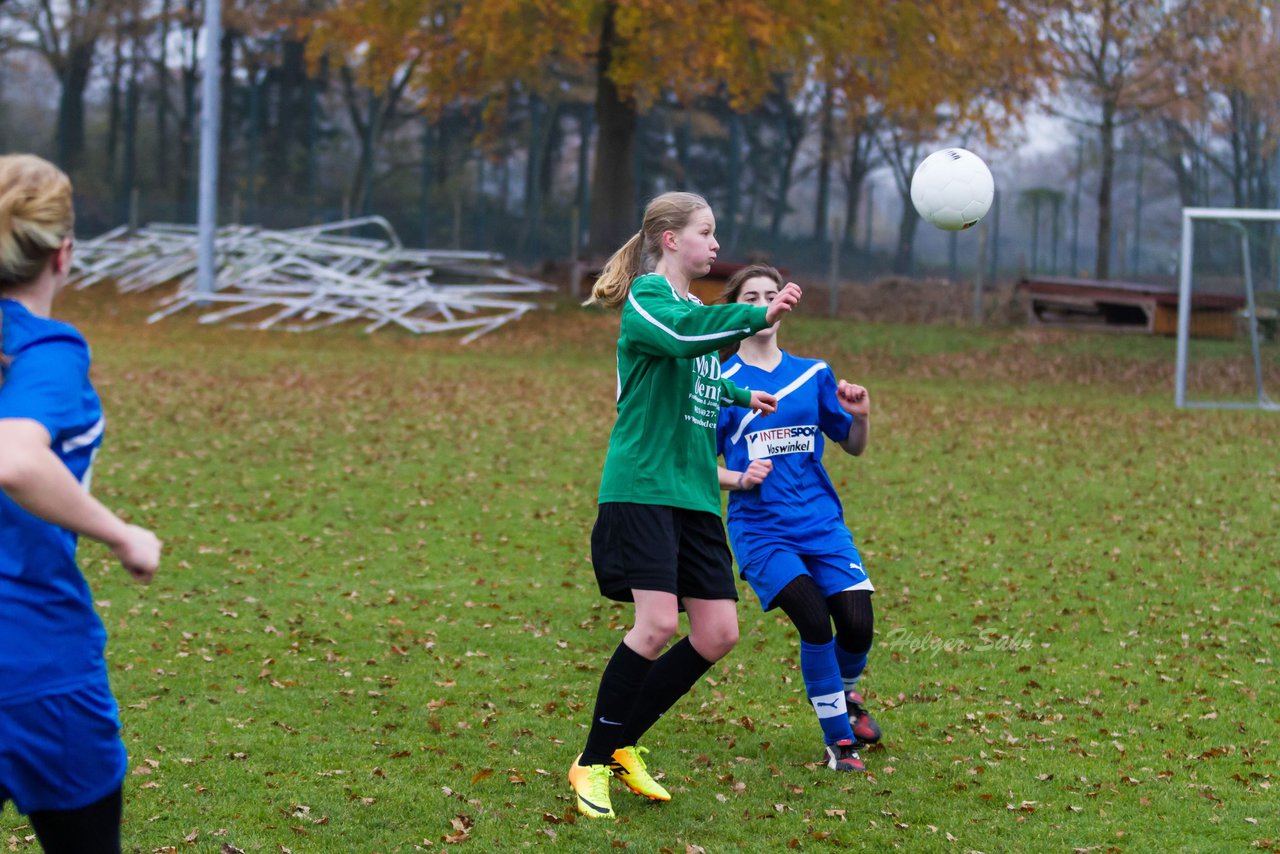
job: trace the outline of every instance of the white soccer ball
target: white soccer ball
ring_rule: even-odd
[[[957,148],[947,148],[931,154],[919,166],[913,175],[910,192],[913,205],[922,218],[942,230],[955,231],[969,228],[977,223],[990,209],[994,194],[994,181],[990,171],[982,159],[968,150]]]

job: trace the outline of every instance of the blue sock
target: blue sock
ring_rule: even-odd
[[[835,657],[838,663],[839,671],[845,692],[853,691],[866,666],[869,650],[861,653],[852,653],[845,650],[833,642],[835,649]]]
[[[816,645],[801,641],[800,663],[807,694],[814,708],[823,731],[825,743],[831,744],[842,739],[853,739],[852,729],[847,716],[847,708],[842,684],[840,667],[837,662],[837,648],[834,640],[824,644]]]

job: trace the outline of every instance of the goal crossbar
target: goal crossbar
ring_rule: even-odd
[[[1280,210],[1232,208],[1191,208],[1183,208],[1182,217],[1178,313],[1175,405],[1180,408],[1257,409],[1280,412],[1280,406],[1267,395],[1264,387],[1257,305],[1252,271],[1249,233],[1242,223],[1262,221],[1280,222]],[[1256,399],[1252,401],[1187,401],[1187,369],[1192,307],[1191,294],[1193,263],[1193,227],[1196,220],[1217,221],[1235,230],[1239,235],[1248,324],[1253,363]]]

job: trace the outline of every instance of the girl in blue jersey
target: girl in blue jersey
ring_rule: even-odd
[[[726,464],[719,469],[721,488],[729,490],[728,533],[743,578],[750,583],[765,611],[780,607],[795,625],[801,638],[801,674],[824,735],[824,764],[837,771],[865,771],[857,748],[881,737],[855,686],[865,666],[873,635],[872,586],[844,518],[842,505],[821,462],[827,438],[852,455],[861,455],[868,441],[870,404],[866,388],[837,379],[824,361],[798,358],[780,349],[774,325],[722,352],[723,375],[740,386],[773,393],[778,407],[765,425],[745,408],[721,408],[716,445]],[[726,286],[724,302],[766,305],[784,285],[779,272],[770,266],[754,265],[737,272]]]
[[[89,380],[90,350],[72,326],[50,319],[52,301],[67,280],[72,254],[73,211],[70,180],[59,169],[35,156],[0,156],[0,808],[10,799],[27,817],[47,854],[95,854],[120,852],[121,788],[126,766],[116,703],[110,692],[104,655],[105,631],[75,558],[77,534],[105,542],[133,578],[147,583],[158,568],[161,544],[152,532],[125,523],[88,494],[91,468],[105,426],[98,398]]]

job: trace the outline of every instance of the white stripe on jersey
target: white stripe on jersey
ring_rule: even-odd
[[[726,371],[722,372],[721,378],[725,379],[730,378],[740,370],[743,363],[740,362],[734,365]]]
[[[105,418],[101,417],[90,429],[78,435],[65,440],[62,444],[62,452],[66,454],[78,449],[89,445],[99,438],[103,432],[105,427]]]
[[[662,324],[642,307],[632,292],[628,292],[628,300],[634,309],[647,321],[670,336],[681,341],[707,341],[725,338],[743,333],[751,333],[751,328],[734,329],[694,336],[682,335]]]
[[[81,485],[86,492],[91,492],[91,487],[93,472],[93,468],[96,457],[100,448],[94,448],[91,454],[89,463],[81,480]]]
[[[779,401],[798,389],[819,372],[827,367],[826,362],[817,362],[789,384],[775,394]],[[754,410],[741,420],[737,430],[730,440],[735,444],[739,442],[746,426],[758,416],[759,412]]]

